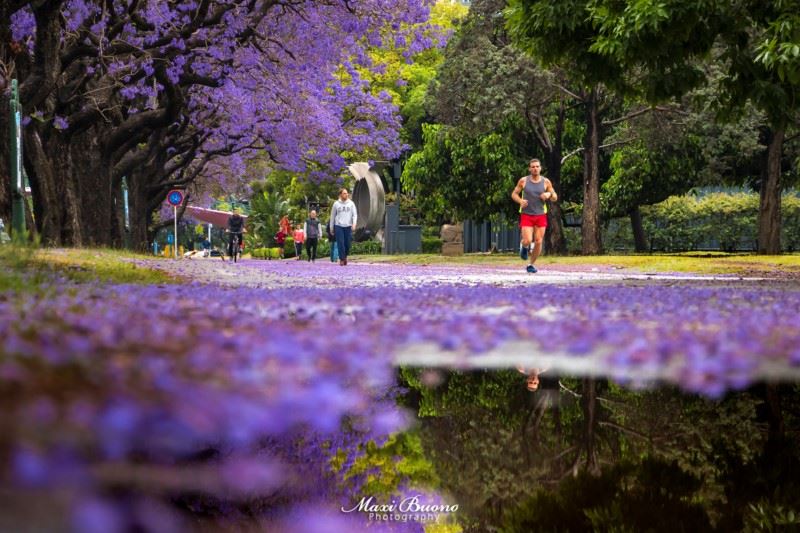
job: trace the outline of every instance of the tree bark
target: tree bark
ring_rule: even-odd
[[[0,179],[0,217],[6,226],[6,231],[10,231],[12,210],[10,166],[10,147],[7,141],[10,127],[9,116],[9,103],[7,90],[10,88],[11,80],[3,74],[0,78],[0,140]],[[14,65],[14,53],[12,49],[10,25],[11,7],[7,2],[0,2],[0,65],[6,66],[4,74]]]
[[[635,248],[635,252],[646,252],[649,250],[649,246],[645,232],[643,227],[641,213],[638,205],[632,208],[629,214],[631,222]]]
[[[135,171],[126,177],[129,189],[129,203],[130,229],[131,245],[134,250],[141,252],[147,252],[152,238],[149,232],[149,228],[153,211],[149,204],[150,204],[147,193],[147,189],[148,183],[141,177],[139,172]]]
[[[545,162],[547,166],[547,176],[550,180],[558,196],[562,196],[561,179],[561,162],[563,150],[562,144],[563,130],[565,118],[565,109],[563,103],[559,110],[552,145],[548,147],[542,147],[545,152]],[[567,247],[563,227],[563,216],[559,201],[550,204],[548,215],[548,227],[545,237],[545,251],[549,254],[566,255]]]
[[[42,243],[47,246],[73,245],[78,247],[83,244],[81,231],[79,206],[77,202],[78,196],[70,169],[68,144],[59,133],[52,134],[52,129],[45,127],[41,133],[36,125],[30,124],[24,131],[24,155],[33,197],[35,223]]]
[[[593,88],[586,99],[586,133],[584,141],[584,176],[582,226],[582,255],[598,255],[602,253],[600,218],[599,185],[600,126],[597,89]]]
[[[591,378],[586,378],[581,381],[583,385],[582,390],[581,403],[584,421],[584,446],[586,453],[586,468],[589,473],[596,476],[600,474],[600,469],[597,452],[596,433],[598,419],[597,404],[597,385],[595,380]]]
[[[758,220],[758,254],[781,254],[781,194],[782,190],[781,179],[781,160],[785,128],[781,126],[770,131],[766,162],[766,167],[760,190],[760,202]]]

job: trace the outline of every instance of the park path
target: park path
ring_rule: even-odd
[[[245,259],[235,264],[215,258],[140,261],[144,265],[202,283],[261,288],[310,287],[322,288],[345,287],[411,287],[428,284],[486,285],[504,287],[539,285],[567,285],[664,283],[721,284],[772,285],[776,279],[756,276],[706,275],[681,273],[641,272],[605,265],[599,266],[549,265],[541,268],[537,274],[527,274],[521,261],[519,267],[484,265],[417,265],[390,263],[351,262],[348,266],[342,267],[325,259],[314,262],[291,260],[270,261]]]
[[[348,319],[368,337],[373,337],[373,348],[390,353],[394,363],[425,367],[480,368],[544,367],[569,375],[600,375],[633,382],[669,381],[711,395],[761,379],[800,380],[800,288],[796,281],[772,278],[636,272],[611,266],[548,266],[535,275],[528,274],[520,267],[469,265],[418,265],[354,262],[344,268],[325,259],[317,262],[244,260],[236,264],[214,259],[172,261],[152,260],[147,265],[202,284],[243,291],[241,310],[265,316],[316,316],[323,321]],[[261,304],[245,303],[278,293],[287,301],[267,308]],[[335,301],[343,302],[344,315],[337,314]],[[753,329],[752,316],[759,316],[759,328]],[[412,324],[411,333],[396,330],[398,323],[403,329]]]

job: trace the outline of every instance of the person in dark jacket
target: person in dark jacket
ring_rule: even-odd
[[[317,251],[318,242],[321,235],[321,225],[315,210],[310,210],[309,217],[305,222],[304,227],[306,251],[307,251],[308,261],[315,262]]]
[[[229,257],[233,257],[233,250],[232,246],[233,242],[233,236],[238,234],[238,241],[240,244],[243,242],[242,237],[244,230],[245,221],[237,208],[228,219],[227,226],[227,230],[230,235],[228,246],[228,253]]]

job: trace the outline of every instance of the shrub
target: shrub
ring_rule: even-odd
[[[370,240],[362,242],[353,242],[351,246],[350,253],[352,255],[361,255],[380,254],[382,246],[380,242],[375,240]]]
[[[759,195],[751,193],[713,193],[701,197],[687,196],[673,196],[661,203],[641,208],[644,229],[651,251],[677,252],[703,249],[717,249],[728,252],[756,250]],[[786,193],[782,199],[782,248],[788,252],[800,250],[800,196]],[[606,250],[633,250],[633,239],[628,218],[620,218],[609,221],[604,225],[603,242]],[[569,253],[580,253],[580,229],[565,228]]]
[[[428,237],[422,236],[422,253],[431,254],[440,254],[442,250],[442,239],[437,237]]]
[[[290,236],[286,237],[283,248],[284,250],[284,258],[291,258],[295,257],[295,253],[294,242],[293,238]]]

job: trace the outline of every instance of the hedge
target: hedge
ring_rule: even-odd
[[[758,194],[736,193],[712,193],[701,197],[689,196],[674,196],[656,205],[641,207],[643,226],[651,251],[677,252],[698,250],[753,251],[757,246],[757,223],[759,200]],[[782,249],[787,252],[800,251],[800,197],[794,194],[784,194],[781,204],[782,228],[781,233]],[[634,250],[630,221],[626,218],[608,221],[603,228],[603,245],[606,250]],[[570,252],[580,252],[580,228],[566,228]]]

